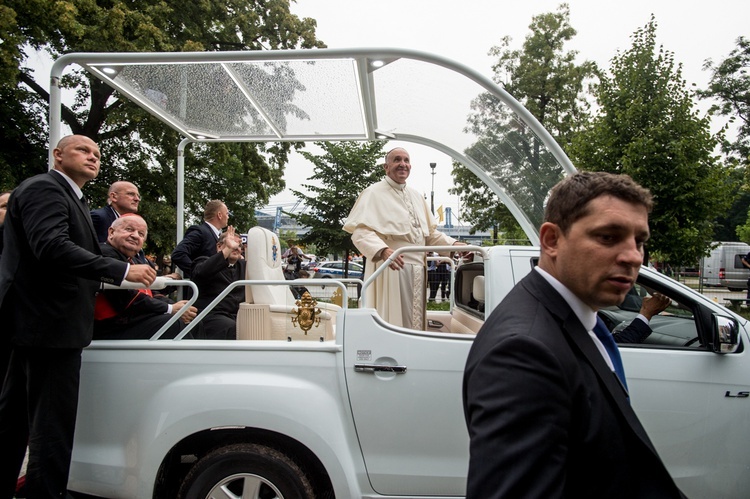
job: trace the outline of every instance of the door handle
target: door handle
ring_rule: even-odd
[[[378,364],[355,364],[354,367],[355,372],[389,372],[399,374],[404,374],[407,370],[407,366],[398,366]]]

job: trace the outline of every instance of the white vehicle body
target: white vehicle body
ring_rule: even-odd
[[[338,287],[344,295],[341,308],[323,307],[332,331],[304,336],[294,323],[279,319],[280,339],[95,341],[84,351],[78,417],[69,484],[70,490],[107,498],[209,497],[208,489],[222,496],[249,496],[230,487],[267,488],[276,496],[460,498],[465,492],[469,439],[462,410],[461,387],[465,360],[473,339],[490,312],[533,267],[539,251],[532,247],[473,248],[478,260],[455,268],[451,311],[428,313],[428,331],[410,330],[386,324],[371,307],[348,308],[346,286],[333,279],[306,279],[300,285]],[[182,237],[184,148],[190,142],[232,141],[403,140],[429,146],[447,154],[474,172],[515,215],[533,245],[537,243],[542,204],[551,186],[575,169],[556,143],[530,113],[492,81],[459,64],[422,53],[392,49],[357,49],[156,54],[69,54],[58,59],[51,72],[50,144],[60,137],[60,78],[65,65],[76,62],[185,136],[177,151],[177,240]],[[673,306],[652,320],[653,332],[645,343],[621,348],[634,407],[679,487],[690,497],[745,497],[750,489],[750,366],[747,321],[670,278],[643,268],[634,300],[656,290],[672,298]],[[483,128],[467,125],[466,117],[479,101],[494,113],[489,140]],[[601,312],[610,327],[631,319],[638,310],[633,304]],[[237,337],[265,337],[271,323],[262,313]],[[271,313],[288,314],[301,305],[290,300],[270,306]],[[240,281],[240,285],[290,286],[283,276],[265,281]],[[203,113],[204,109],[222,109],[223,113]]]
[[[102,497],[172,497],[185,474],[179,470],[211,448],[235,442],[258,442],[273,446],[298,459],[337,497],[460,497],[464,494],[468,459],[468,437],[460,398],[464,365],[473,337],[471,332],[413,331],[385,324],[371,308],[341,310],[336,325],[336,338],[329,341],[97,341],[84,351],[79,414],[69,488]],[[745,350],[721,355],[697,345],[686,347],[667,339],[657,343],[621,347],[634,407],[679,487],[690,497],[743,497],[750,486],[748,440],[750,436],[748,417],[750,366]],[[697,332],[705,345],[709,331],[703,331],[715,313],[741,322],[740,344],[748,345],[747,323],[705,297],[662,275],[643,268],[640,281],[693,309],[679,335],[688,340]],[[496,247],[487,249],[485,284],[486,312],[495,307],[509,288],[530,271],[538,252],[534,247]],[[429,318],[459,331],[468,311],[458,303],[452,312],[431,312]],[[653,321],[654,335],[670,336],[679,318],[669,316]],[[361,366],[404,366],[406,372],[373,371]],[[462,269],[457,268],[456,295],[461,301]],[[483,264],[466,265],[472,272]],[[472,317],[481,323],[481,313]]]

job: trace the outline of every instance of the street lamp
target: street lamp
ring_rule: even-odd
[[[432,162],[434,163],[430,163],[431,173],[432,177],[431,194],[431,211],[434,217],[435,213],[434,204],[434,182],[436,163]]]

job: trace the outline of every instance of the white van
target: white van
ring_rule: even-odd
[[[710,255],[704,258],[702,277],[703,286],[711,286],[726,287],[731,291],[738,291],[747,289],[747,281],[750,276],[750,270],[743,265],[741,259],[750,252],[750,245],[740,242],[719,242],[717,246],[712,250]]]

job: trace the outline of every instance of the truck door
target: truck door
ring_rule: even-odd
[[[370,483],[377,494],[413,496],[461,496],[465,494],[469,441],[462,408],[462,381],[465,362],[474,335],[429,334],[392,327],[378,321],[372,309],[356,309],[348,311],[344,341],[345,373],[353,416]],[[365,366],[391,366],[395,369],[391,372],[385,367],[369,367]],[[397,372],[402,366],[406,372]]]
[[[706,346],[713,313],[723,309],[712,307],[700,296],[659,275],[651,279],[642,274],[635,294],[643,298],[656,290],[672,298],[672,304],[662,313],[653,317],[650,324],[653,332],[640,344],[620,344],[633,406],[673,478],[688,497],[744,497],[750,487],[750,476],[745,472],[750,459],[747,443],[750,438],[748,419],[750,412],[750,369],[746,351],[723,355],[711,352]],[[640,304],[629,304],[627,299],[621,307],[600,312],[615,330],[631,320],[638,312]],[[748,341],[743,328],[743,342]]]

